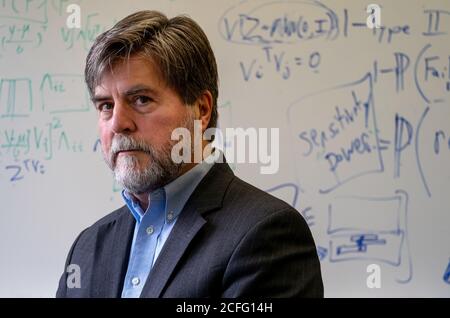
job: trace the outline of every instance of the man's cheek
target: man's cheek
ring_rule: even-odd
[[[114,159],[112,154],[111,152],[111,148],[109,147],[105,147],[102,143],[101,151],[102,149],[102,154],[105,160],[110,168],[113,168],[114,163]]]

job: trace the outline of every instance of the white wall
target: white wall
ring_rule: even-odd
[[[380,1],[382,29],[373,31],[366,27],[366,6],[373,1],[240,1],[174,0],[118,2],[104,1],[5,1],[0,3],[0,296],[53,297],[69,247],[78,233],[97,219],[122,205],[118,188],[103,162],[97,145],[96,114],[88,101],[83,81],[84,59],[95,36],[126,15],[139,9],[157,9],[171,16],[185,12],[199,22],[210,39],[218,61],[220,77],[220,126],[225,127],[275,127],[280,129],[280,169],[276,175],[262,175],[258,164],[233,164],[234,171],[244,179],[292,204],[305,216],[314,234],[322,260],[326,296],[421,296],[450,297],[450,284],[443,279],[449,262],[450,220],[449,197],[450,175],[450,58],[450,3],[446,1]],[[67,29],[65,9],[72,2],[81,6],[81,29]],[[369,289],[366,285],[368,264],[378,264],[381,268],[381,289]],[[337,153],[342,160],[337,164]]]

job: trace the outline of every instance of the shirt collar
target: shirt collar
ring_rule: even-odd
[[[210,156],[162,188],[159,188],[153,191],[149,195],[149,203],[152,200],[165,198],[165,220],[169,222],[177,218],[183,209],[187,201],[199,183],[209,171],[215,161],[211,160],[213,155],[212,153]],[[141,208],[137,200],[126,190],[122,190],[122,196],[131,213],[139,225],[145,213]]]

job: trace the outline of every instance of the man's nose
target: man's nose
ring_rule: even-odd
[[[136,125],[134,121],[132,110],[130,109],[128,105],[122,102],[117,102],[119,103],[115,103],[112,120],[112,124],[111,128],[113,132],[117,134],[122,133],[130,133],[136,130]]]

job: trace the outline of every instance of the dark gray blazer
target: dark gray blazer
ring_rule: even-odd
[[[323,286],[319,261],[311,232],[299,212],[284,202],[258,189],[236,177],[228,165],[216,163],[200,183],[187,202],[152,269],[144,286],[141,297],[229,297],[252,296],[283,297],[323,297]],[[67,288],[67,273],[63,272],[56,297],[120,297],[127,268],[135,221],[128,208],[124,206],[103,218],[85,230],[78,236],[68,254],[65,270],[69,264],[79,264],[81,272],[81,288]]]

